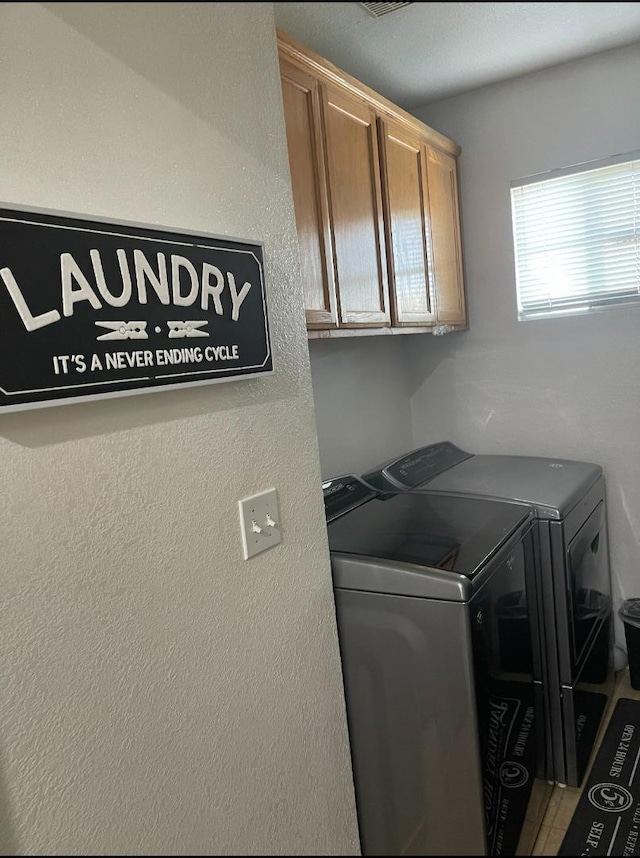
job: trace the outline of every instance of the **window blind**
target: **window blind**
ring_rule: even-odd
[[[632,160],[626,160],[588,169],[573,169],[512,183],[511,194],[518,303],[518,318],[522,320],[586,312],[640,301],[640,156]]]

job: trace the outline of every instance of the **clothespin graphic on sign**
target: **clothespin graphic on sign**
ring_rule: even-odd
[[[201,321],[193,320],[187,321],[178,320],[167,322],[169,329],[168,338],[200,337],[208,337],[210,333],[198,329],[208,324],[208,320]]]
[[[148,334],[146,333],[147,321],[132,321],[128,322],[122,321],[103,321],[101,322],[95,322],[96,326],[105,328],[111,332],[97,337],[97,340],[116,340],[139,339],[148,339]]]

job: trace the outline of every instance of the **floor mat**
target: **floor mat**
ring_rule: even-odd
[[[640,702],[622,697],[616,705],[601,745],[558,854],[562,856],[640,856]]]

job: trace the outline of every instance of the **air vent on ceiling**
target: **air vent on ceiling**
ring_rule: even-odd
[[[373,17],[379,17],[387,14],[401,8],[412,4],[412,2],[364,2],[358,4],[368,11]]]

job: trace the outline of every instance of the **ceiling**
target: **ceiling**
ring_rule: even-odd
[[[277,27],[404,108],[409,110],[433,101],[523,74],[640,40],[640,2],[548,3],[491,3],[415,2],[376,19],[357,2],[287,2],[274,4]]]

